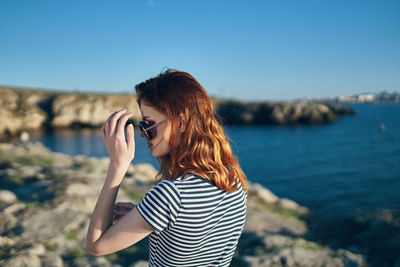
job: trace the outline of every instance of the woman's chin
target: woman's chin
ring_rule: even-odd
[[[152,156],[155,157],[160,157],[161,156],[159,152],[156,150],[152,149],[151,152]]]
[[[154,157],[158,157],[167,156],[165,155],[169,154],[169,152],[165,152],[161,151],[162,152],[152,149],[151,152],[152,156]]]

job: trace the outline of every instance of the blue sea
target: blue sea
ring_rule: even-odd
[[[336,122],[331,124],[307,126],[226,126],[225,130],[234,151],[249,181],[259,183],[266,187],[279,197],[291,199],[317,213],[327,217],[335,218],[344,216],[359,210],[387,209],[400,212],[400,104],[386,103],[384,104],[349,104],[355,111],[355,115],[343,116]],[[82,155],[100,157],[106,157],[107,153],[100,134],[100,130],[86,129],[84,130],[65,130],[33,135],[32,140],[41,142],[52,150],[72,155]],[[151,155],[144,140],[136,130],[136,153],[134,163],[149,163],[157,167],[158,163]]]

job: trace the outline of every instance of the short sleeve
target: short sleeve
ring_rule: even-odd
[[[163,180],[150,190],[140,202],[137,206],[138,211],[154,230],[158,234],[162,231],[169,225],[174,224],[179,212],[181,204],[180,194],[178,189],[174,183],[168,180]]]

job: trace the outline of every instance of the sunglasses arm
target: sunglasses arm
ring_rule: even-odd
[[[146,128],[146,130],[149,130],[155,127],[156,127],[162,123],[163,123],[167,120],[163,120],[159,122],[157,122],[157,123],[150,126],[151,127]]]

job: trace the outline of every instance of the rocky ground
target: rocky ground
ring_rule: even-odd
[[[90,256],[84,249],[84,241],[90,217],[105,177],[109,161],[107,158],[89,158],[81,156],[71,156],[51,152],[40,143],[14,144],[0,143],[0,266],[147,266],[148,252],[148,238],[122,251],[101,257]],[[249,189],[247,222],[231,266],[368,266],[365,255],[357,248],[344,249],[339,246],[333,246],[317,238],[318,234],[310,222],[316,222],[316,218],[305,208],[288,199],[279,198],[265,188],[257,184],[249,183]],[[149,164],[130,165],[116,201],[130,201],[137,203],[155,183],[156,170]]]
[[[35,90],[28,90],[0,87],[0,139],[6,139],[24,132],[29,132],[44,128],[83,127],[100,127],[107,117],[116,110],[124,108],[133,113],[132,120],[137,121],[141,120],[140,110],[136,102],[136,97],[132,94],[123,94],[66,93]],[[221,118],[224,123],[233,124],[255,124],[272,125],[295,124],[316,124],[334,122],[342,115],[355,113],[352,109],[338,104],[328,103],[318,103],[311,101],[285,102],[244,102],[222,99],[213,99],[216,112]]]

